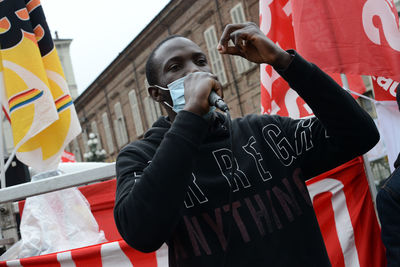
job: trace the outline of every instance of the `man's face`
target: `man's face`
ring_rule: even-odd
[[[212,72],[209,66],[205,55],[199,46],[190,40],[182,37],[178,37],[167,41],[156,51],[155,58],[160,67],[158,69],[159,85],[165,87],[170,83],[193,72]]]

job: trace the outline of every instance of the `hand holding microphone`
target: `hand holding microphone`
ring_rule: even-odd
[[[186,110],[202,116],[208,113],[211,106],[215,106],[220,109],[224,111],[228,109],[227,105],[223,102],[222,98],[223,96],[222,87],[218,80],[216,76],[210,73],[204,72],[195,72],[186,76],[184,83],[185,91],[185,105],[184,110]]]
[[[210,106],[214,106],[221,110],[225,112],[229,110],[228,106],[227,105],[219,95],[213,90],[212,90],[208,98],[209,104]]]

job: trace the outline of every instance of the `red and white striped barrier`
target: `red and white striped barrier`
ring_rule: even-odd
[[[142,253],[133,249],[122,240],[66,251],[44,255],[14,260],[0,262],[0,267],[73,267],[154,267],[168,267],[168,250],[165,244],[157,252],[149,253]]]

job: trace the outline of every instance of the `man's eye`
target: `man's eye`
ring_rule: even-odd
[[[198,65],[202,65],[203,66],[207,64],[207,60],[205,59],[198,59],[197,62]]]
[[[171,64],[173,65],[169,66],[168,70],[171,71],[178,71],[180,68],[179,64]]]

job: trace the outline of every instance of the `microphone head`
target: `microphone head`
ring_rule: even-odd
[[[225,112],[229,109],[225,102],[222,99],[215,91],[211,91],[211,92],[208,99],[210,106],[214,106]]]

